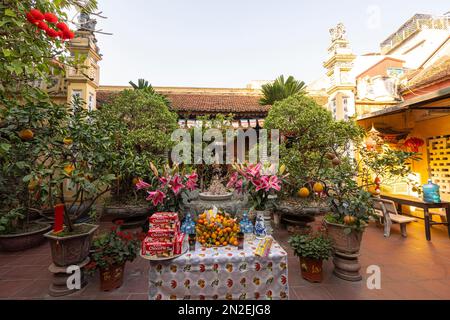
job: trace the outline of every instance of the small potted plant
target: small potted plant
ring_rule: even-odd
[[[293,236],[289,239],[289,243],[294,250],[294,254],[298,256],[300,260],[301,272],[303,278],[311,282],[320,283],[323,279],[323,260],[328,260],[332,254],[332,241],[321,234],[315,234],[313,235],[297,235]]]
[[[87,268],[91,274],[94,270],[98,269],[100,273],[100,287],[102,291],[110,291],[118,288],[122,286],[123,282],[125,265],[127,261],[132,262],[137,256],[138,251],[140,247],[140,240],[136,234],[121,231],[122,221],[117,221],[115,226],[111,228],[110,232],[101,235],[94,239],[92,247],[91,262]]]

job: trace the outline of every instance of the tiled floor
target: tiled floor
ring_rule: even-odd
[[[324,262],[324,282],[320,284],[311,284],[301,278],[298,258],[294,257],[287,243],[288,235],[286,231],[278,231],[275,237],[285,248],[289,254],[289,282],[291,299],[432,299],[450,299],[450,243],[445,226],[433,226],[432,243],[425,240],[423,222],[408,225],[409,237],[405,239],[401,237],[398,226],[394,226],[391,237],[385,240],[382,229],[371,224],[364,236],[361,252],[361,261],[364,280],[357,283],[346,282],[335,277],[332,273],[332,261]],[[28,251],[14,254],[0,253],[0,299],[52,299],[48,294],[48,287],[51,281],[51,275],[47,269],[51,261],[48,243]],[[124,285],[118,290],[111,292],[101,292],[99,288],[98,277],[93,278],[84,290],[64,299],[130,299],[146,299],[148,287],[147,274],[148,262],[139,258],[134,262],[127,265]],[[381,268],[382,284],[381,290],[369,290],[365,282],[368,276],[365,272],[370,265],[377,265]]]

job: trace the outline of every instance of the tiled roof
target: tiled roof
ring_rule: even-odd
[[[407,85],[402,87],[403,90],[412,90],[425,87],[445,80],[450,78],[450,56],[444,56],[438,60],[431,66],[415,73],[415,75],[408,81]]]
[[[260,116],[265,117],[270,109],[270,106],[261,106],[259,103],[260,97],[253,95],[221,94],[180,93],[175,93],[165,93],[172,105],[172,109],[178,113],[190,115],[219,114],[217,113],[227,114],[232,113],[236,115],[247,116]],[[99,106],[111,100],[117,92],[101,90],[97,92],[97,101]]]

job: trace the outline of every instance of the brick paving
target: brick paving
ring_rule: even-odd
[[[450,299],[450,242],[445,226],[434,226],[432,230],[432,242],[426,242],[423,221],[408,225],[408,238],[402,238],[398,226],[394,225],[391,237],[387,239],[383,237],[383,230],[372,223],[365,233],[361,251],[361,261],[364,280],[356,284],[338,279],[332,273],[332,264],[331,260],[324,263],[324,282],[320,284],[313,284],[301,279],[299,262],[287,244],[289,236],[285,230],[276,231],[275,237],[289,254],[289,273],[290,299],[296,300],[327,299],[352,300],[383,299],[391,300],[408,299],[426,299],[431,300]],[[47,271],[51,261],[49,245],[45,243],[39,247],[18,253],[0,253],[0,299],[56,299],[48,296],[48,288],[51,281],[51,274]],[[127,264],[124,286],[112,292],[100,292],[98,276],[92,278],[85,289],[68,297],[58,299],[115,300],[147,300],[148,282],[148,262],[138,257],[135,262]],[[382,290],[368,290],[366,284],[367,275],[365,271],[369,265],[379,265],[382,273]]]

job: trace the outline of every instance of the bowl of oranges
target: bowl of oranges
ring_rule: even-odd
[[[232,218],[229,214],[221,212],[214,208],[199,215],[197,220],[196,231],[197,239],[200,244],[205,247],[221,247],[230,245],[235,246],[239,244],[237,236],[240,230],[240,228],[235,218]]]

